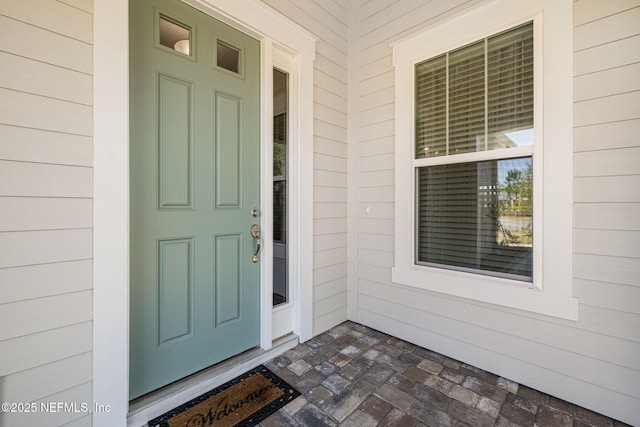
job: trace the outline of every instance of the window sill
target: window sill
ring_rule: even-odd
[[[410,268],[392,268],[392,282],[430,291],[535,313],[574,321],[578,321],[578,299],[571,296],[544,292],[531,284],[517,281],[429,267],[416,267]]]

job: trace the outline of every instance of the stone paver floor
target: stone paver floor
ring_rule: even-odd
[[[485,426],[508,427],[523,426],[550,427],[621,427],[625,424],[431,351],[352,322],[346,322],[330,330],[268,362],[266,366],[299,390],[303,395],[262,422],[260,427],[307,426],[344,426],[353,427],[372,426],[405,427],[424,426],[481,427]]]

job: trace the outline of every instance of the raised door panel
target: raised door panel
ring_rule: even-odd
[[[242,170],[241,161],[241,145],[242,137],[241,133],[242,101],[237,97],[219,92],[215,93],[215,114],[216,132],[215,136],[216,156],[216,208],[237,208],[241,206],[241,174]]]
[[[241,315],[242,263],[242,235],[220,235],[215,238],[216,245],[215,252],[215,269],[216,273],[215,298],[216,313],[215,320],[215,327],[221,326],[228,322],[238,319]]]
[[[193,132],[193,83],[165,75],[158,74],[158,146],[159,166],[158,171],[159,209],[178,209],[193,208],[193,173],[194,169],[193,162],[194,145]]]
[[[158,241],[158,304],[159,308],[158,325],[159,334],[158,343],[159,347],[172,344],[178,340],[186,339],[193,336],[194,294],[194,264],[193,249],[194,245],[193,238],[185,239],[167,239]]]

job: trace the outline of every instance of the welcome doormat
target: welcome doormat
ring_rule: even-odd
[[[252,427],[257,424],[300,395],[298,391],[265,367],[261,365],[256,368],[152,420],[148,422],[148,427]]]

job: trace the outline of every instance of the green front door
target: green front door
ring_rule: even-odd
[[[177,0],[131,0],[130,5],[130,138],[131,213],[130,397],[134,398],[189,375],[259,344],[259,263],[252,261],[258,242],[249,232],[253,224],[259,224],[259,218],[252,217],[252,208],[259,207],[260,161],[259,43],[254,39]]]

